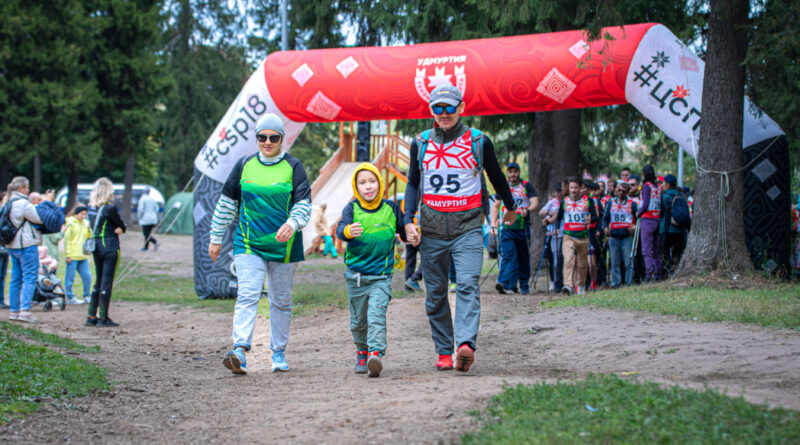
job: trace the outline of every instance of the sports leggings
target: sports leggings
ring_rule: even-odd
[[[102,246],[101,242],[98,242],[93,253],[93,257],[96,271],[95,277],[95,282],[87,314],[91,317],[99,316],[99,318],[104,318],[108,317],[108,310],[112,291],[113,283],[119,259],[119,249],[117,246],[111,247]]]

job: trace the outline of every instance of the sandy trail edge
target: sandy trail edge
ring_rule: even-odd
[[[382,377],[374,380],[352,372],[353,354],[347,310],[334,310],[294,320],[287,358],[292,369],[289,373],[271,374],[268,367],[268,320],[258,318],[254,352],[248,356],[250,375],[236,378],[221,366],[221,357],[229,346],[231,315],[134,303],[114,303],[114,317],[123,327],[111,330],[82,327],[85,307],[68,307],[66,312],[39,313],[43,330],[66,336],[88,345],[100,344],[102,352],[80,356],[109,370],[109,379],[116,382],[111,392],[69,401],[59,406],[45,403],[36,414],[0,426],[0,440],[5,443],[77,442],[136,443],[298,442],[303,443],[457,443],[460,433],[475,426],[466,411],[480,408],[505,385],[579,378],[589,373],[638,372],[637,378],[701,388],[705,384],[757,402],[800,409],[800,333],[727,323],[690,323],[663,316],[589,308],[541,309],[542,296],[503,296],[484,293],[481,331],[475,365],[467,375],[433,370],[435,358],[422,297],[392,300],[389,311],[389,348]],[[533,327],[555,328],[535,334],[525,333]]]

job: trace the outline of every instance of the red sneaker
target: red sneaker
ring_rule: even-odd
[[[461,372],[467,372],[474,361],[474,350],[470,346],[465,343],[460,346],[457,350],[456,355],[456,365],[455,370]]]
[[[453,363],[451,354],[440,354],[436,363],[436,368],[440,371],[453,370]]]

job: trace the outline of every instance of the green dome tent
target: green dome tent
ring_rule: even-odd
[[[193,232],[193,194],[189,192],[182,192],[171,196],[165,206],[164,215],[163,219],[160,225],[160,233],[170,234],[191,235]]]

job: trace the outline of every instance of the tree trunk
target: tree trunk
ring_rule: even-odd
[[[694,197],[693,220],[687,248],[675,277],[682,278],[696,276],[706,271],[721,271],[736,275],[753,270],[746,247],[743,220],[744,203],[743,196],[743,175],[741,171],[743,154],[742,145],[744,80],[744,69],[742,65],[746,50],[746,38],[742,28],[747,22],[748,2],[744,0],[711,0],[710,8],[708,47],[702,96],[703,104],[697,161],[698,165],[706,170],[725,172],[737,171],[726,176],[718,173],[702,173],[698,171]],[[720,195],[727,183],[729,188],[723,198],[724,214],[721,208]],[[719,226],[724,222],[724,230]]]
[[[8,183],[10,182],[10,173],[7,161],[3,160],[0,163],[0,187],[0,191],[6,191]]]
[[[559,111],[531,113],[535,128],[533,141],[528,150],[528,167],[529,181],[533,183],[539,197],[539,203],[540,207],[547,203],[548,194],[565,178],[577,175],[579,171],[581,124],[581,110],[563,110]],[[532,277],[534,276],[541,256],[545,237],[542,231],[541,219],[537,212],[531,217],[532,235],[529,252],[531,259]]]
[[[121,214],[122,218],[128,224],[133,224],[132,215],[132,202],[133,186],[135,170],[135,154],[131,154],[127,159],[125,165],[124,179],[125,189],[123,195]]]
[[[76,166],[70,165],[68,172],[68,182],[67,186],[68,190],[68,199],[65,208],[68,212],[74,207],[77,202],[78,196],[79,172]]]
[[[33,160],[33,181],[32,179],[33,184],[32,191],[42,192],[41,169],[41,164],[40,153],[35,153]]]

